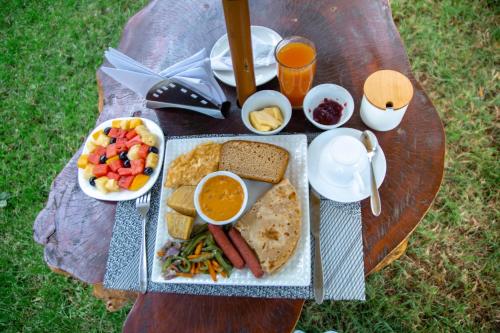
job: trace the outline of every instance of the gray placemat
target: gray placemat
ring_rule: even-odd
[[[320,206],[321,226],[321,251],[322,255],[325,295],[325,299],[338,300],[365,300],[365,289],[361,215],[360,203],[343,204],[322,198]],[[104,282],[105,288],[127,290],[139,290],[140,221],[140,217],[135,209],[135,200],[118,202]],[[234,286],[162,283],[155,283],[150,280],[154,255],[155,238],[157,226],[162,176],[160,176],[152,189],[151,208],[148,214],[148,222],[146,232],[148,260],[148,291],[202,295],[242,296],[272,298],[290,298],[313,299],[313,286],[300,287],[252,286]],[[314,263],[314,251],[311,250],[313,257],[311,262]],[[315,245],[312,240],[311,246]]]

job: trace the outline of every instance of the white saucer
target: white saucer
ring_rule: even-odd
[[[323,149],[332,138],[342,135],[348,135],[360,140],[362,132],[358,130],[350,128],[337,128],[322,133],[313,140],[309,146],[308,151],[308,173],[309,181],[314,190],[324,197],[334,201],[348,203],[362,200],[370,196],[370,167],[366,168],[361,172],[361,176],[366,186],[362,192],[357,191],[353,188],[347,187],[339,187],[332,184],[327,180],[322,177],[319,171],[319,166],[320,156]],[[382,149],[379,145],[374,160],[374,167],[377,189],[381,185],[385,177],[386,171],[386,160]]]
[[[275,63],[271,65],[263,67],[255,68],[255,75],[256,85],[259,86],[268,82],[274,78],[277,74],[277,65]],[[278,43],[282,38],[277,32],[269,28],[261,26],[251,26],[251,33],[265,41]],[[214,75],[221,81],[230,86],[236,87],[234,71],[230,70],[213,70]],[[211,62],[214,57],[214,55],[219,54],[228,47],[228,39],[227,34],[225,34],[218,39],[212,48],[210,55]]]

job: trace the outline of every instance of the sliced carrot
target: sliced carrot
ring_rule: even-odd
[[[199,242],[196,247],[194,254],[197,255],[199,255],[201,252],[203,246],[203,242]]]
[[[196,264],[197,263],[195,263],[191,265],[190,274],[195,274]]]
[[[165,255],[165,251],[158,251],[157,254],[158,257],[163,257]]]
[[[220,274],[225,278],[227,278],[227,273],[224,271],[220,272]]]
[[[216,282],[217,280],[216,273],[211,263],[212,262],[208,260],[206,261],[209,273],[213,281]]]
[[[218,270],[220,267],[217,261],[213,259],[212,261],[211,259],[211,262],[215,270]]]
[[[192,278],[193,276],[194,275],[190,273],[176,272],[176,276],[184,277],[188,278]]]
[[[201,255],[199,254],[192,254],[194,255],[190,255],[186,258],[190,259],[194,259],[199,257]]]

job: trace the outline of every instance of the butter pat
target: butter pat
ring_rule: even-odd
[[[283,116],[281,110],[276,106],[271,106],[273,107],[268,107],[261,110],[249,112],[249,118],[250,122],[254,128],[260,131],[270,131],[280,127],[283,122]]]

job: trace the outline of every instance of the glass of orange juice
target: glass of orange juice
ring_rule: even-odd
[[[278,78],[280,85],[280,91],[287,97],[294,108],[302,107],[303,99],[311,87],[315,73],[316,67],[316,49],[313,42],[303,37],[296,36],[292,36],[284,39],[278,43],[275,49],[275,57],[278,65]]]

